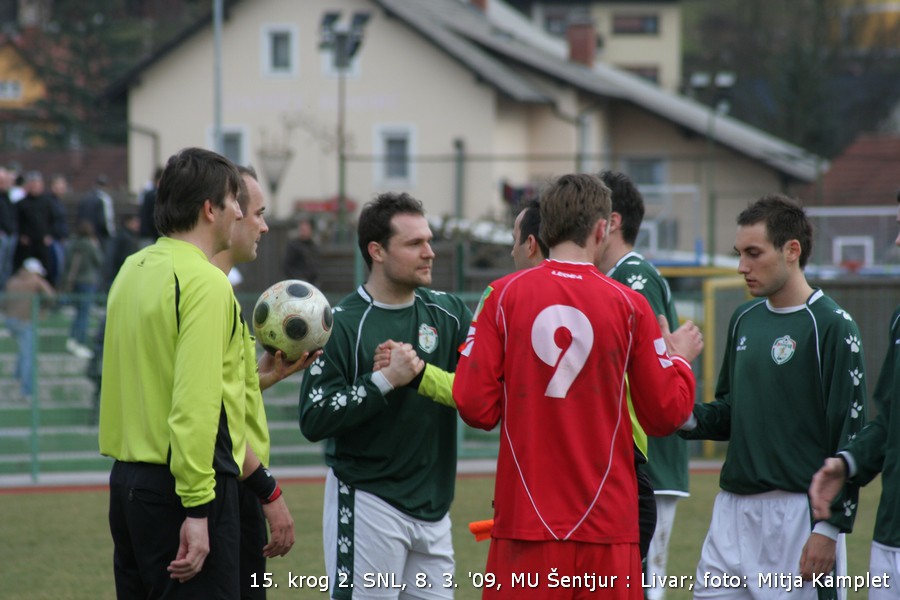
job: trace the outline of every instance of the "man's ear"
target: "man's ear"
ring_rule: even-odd
[[[798,262],[802,251],[801,245],[799,241],[795,239],[792,239],[785,243],[783,247],[783,253],[787,262]]]
[[[208,222],[215,222],[215,205],[211,199],[205,199],[201,211],[201,219],[202,219]]]
[[[383,246],[379,243],[374,241],[370,241],[367,247],[367,251],[368,251],[373,263],[379,263],[383,262],[384,258],[384,250]]]
[[[530,259],[534,257],[540,250],[538,242],[533,234],[529,234],[525,242],[526,245],[527,255]]]
[[[611,212],[608,220],[609,222],[609,232],[613,232],[621,230],[622,225],[622,217],[620,213],[616,212]]]

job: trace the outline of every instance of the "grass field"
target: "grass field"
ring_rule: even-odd
[[[0,598],[7,600],[101,600],[115,598],[112,575],[112,547],[106,520],[107,492],[103,490],[50,491],[5,493],[0,489]],[[288,574],[321,577],[324,569],[321,553],[321,514],[323,485],[319,482],[292,482],[283,486],[297,526],[298,541],[289,556],[268,562],[273,580],[280,587],[270,590],[269,598],[274,600],[325,598],[326,594],[314,589],[288,589]],[[488,476],[460,477],[452,513],[456,559],[457,600],[480,599],[480,592],[472,586],[468,573],[483,573],[489,542],[476,543],[466,527],[469,521],[490,518],[493,478]],[[718,478],[717,473],[692,473],[692,497],[679,503],[670,551],[669,575],[693,575],[700,549],[707,529]],[[848,538],[849,575],[864,574],[867,569],[872,528],[880,487],[880,479],[863,490],[855,533]],[[690,598],[688,591],[675,589],[666,598],[677,600]],[[852,599],[863,599],[868,595],[864,592],[848,595]]]

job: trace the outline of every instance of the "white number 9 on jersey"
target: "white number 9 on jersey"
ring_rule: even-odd
[[[573,307],[564,305],[552,305],[542,310],[533,323],[531,334],[531,341],[533,349],[542,362],[554,368],[553,374],[544,395],[555,398],[564,398],[572,384],[584,366],[593,346],[594,335],[590,321],[581,311]]]

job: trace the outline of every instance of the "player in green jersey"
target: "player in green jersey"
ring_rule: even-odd
[[[896,587],[900,581],[900,522],[896,517],[900,511],[900,426],[897,419],[900,414],[900,391],[897,387],[900,375],[900,305],[891,318],[889,344],[872,398],[878,408],[878,415],[854,439],[844,446],[837,456],[828,458],[813,479],[809,493],[815,519],[827,519],[831,517],[834,500],[842,491],[846,481],[865,486],[881,472],[882,491],[877,513],[870,557],[870,575],[886,575],[891,586],[871,585],[867,593],[870,600],[886,600],[897,598]],[[900,234],[894,244],[900,247]],[[896,220],[900,225],[900,209]],[[900,191],[896,198],[900,205]]]
[[[644,214],[643,197],[625,173],[605,171],[600,173],[600,178],[612,191],[612,207],[609,240],[598,266],[601,272],[640,293],[647,299],[656,314],[665,316],[671,327],[678,327],[678,319],[669,285],[654,266],[635,251],[634,247]],[[689,496],[688,479],[688,443],[677,435],[662,437],[647,437],[647,463],[639,468],[649,477],[655,497],[656,525],[646,553],[645,581],[655,582],[665,580],[669,540],[674,522],[677,500]],[[651,600],[661,600],[665,593],[665,587],[653,586],[645,589],[645,596]]]
[[[368,281],[334,307],[334,328],[322,355],[305,374],[300,393],[300,428],[310,441],[326,440],[326,462],[330,468],[326,481],[323,520],[325,560],[334,598],[398,597],[379,586],[378,577],[394,577],[398,585],[406,584],[404,597],[452,597],[452,587],[444,586],[445,575],[454,573],[454,561],[448,512],[455,488],[457,412],[451,407],[433,401],[441,388],[449,398],[448,375],[456,369],[459,346],[464,342],[472,318],[469,309],[457,297],[427,289],[432,279],[432,234],[420,202],[407,194],[382,194],[363,208],[358,225],[359,248],[369,268]],[[373,373],[377,351],[390,341],[389,364]],[[423,588],[421,576],[431,585]]]
[[[839,533],[850,531],[855,518],[858,490],[850,487],[837,500],[832,518],[812,524],[806,492],[818,467],[863,428],[866,400],[863,353],[858,329],[852,318],[831,299],[809,285],[803,272],[812,248],[812,227],[802,207],[794,200],[777,194],[763,197],[739,214],[735,250],[740,260],[738,269],[755,299],[740,306],[731,319],[714,402],[696,406],[685,437],[729,441],[709,531],[702,550],[694,586],[694,598],[741,598],[776,594],[765,574],[782,574],[792,582],[820,575],[843,572],[843,557],[837,552]],[[796,598],[836,597],[838,590],[806,584],[790,593]],[[715,587],[716,577],[726,574],[746,578],[747,588]]]

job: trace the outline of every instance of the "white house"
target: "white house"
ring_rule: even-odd
[[[290,218],[300,201],[334,201],[340,190],[357,205],[384,190],[407,191],[423,201],[429,214],[475,219],[508,217],[509,207],[502,190],[539,185],[547,178],[575,170],[622,169],[640,183],[648,202],[645,245],[661,256],[664,250],[706,256],[710,240],[719,254],[731,251],[736,213],[758,195],[812,182],[823,167],[822,159],[601,60],[605,56],[623,57],[614,36],[607,34],[599,51],[592,23],[575,23],[565,39],[550,35],[534,19],[497,0],[232,0],[226,4],[221,47],[221,106],[225,153],[237,162],[257,165],[263,183],[274,184],[264,170],[266,156],[287,160],[271,202],[275,218]],[[153,167],[183,146],[214,146],[214,29],[209,16],[146,59],[117,84],[112,93],[128,94],[130,183],[136,192],[149,177]],[[338,29],[367,14],[361,46],[341,78],[331,49],[321,49],[323,15],[339,11]],[[345,145],[341,161],[337,131],[343,126]]]

